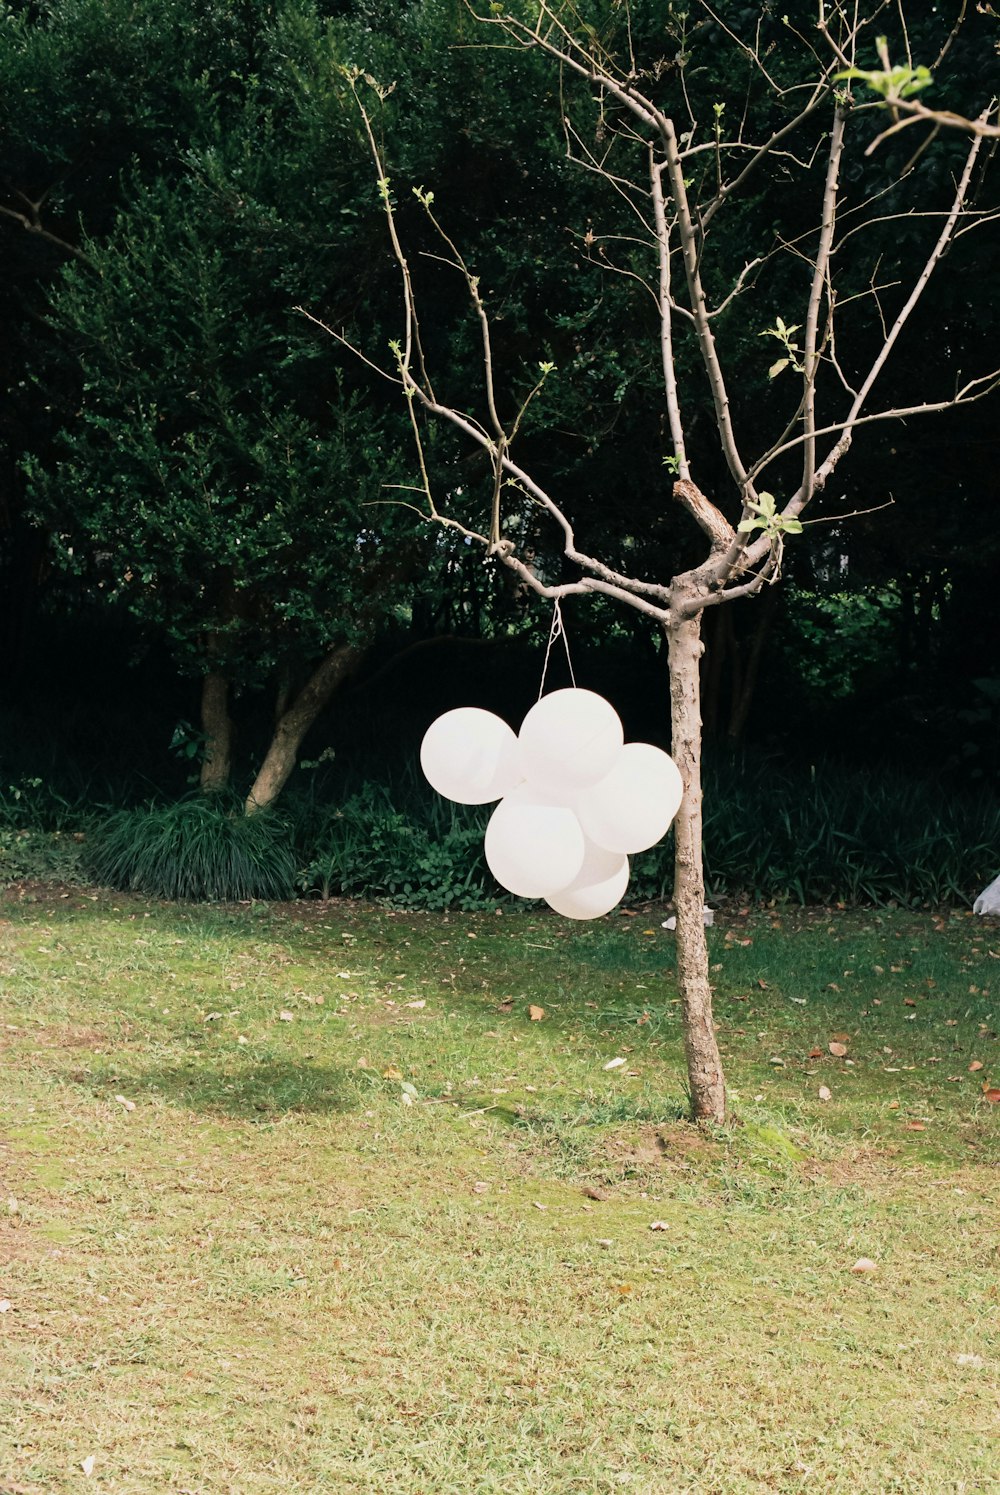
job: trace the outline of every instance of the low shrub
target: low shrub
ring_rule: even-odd
[[[943,796],[938,787],[885,772],[863,773],[833,765],[789,771],[766,759],[715,761],[706,771],[704,846],[707,885],[711,899],[920,906],[954,903],[967,905],[1000,868],[1000,798],[982,793]],[[384,898],[408,907],[477,909],[509,900],[486,868],[482,839],[492,806],[463,807],[442,800],[413,773],[389,785],[364,784],[310,832],[299,885],[305,891]],[[673,886],[672,835],[632,860],[629,901],[666,900]]]
[[[943,791],[940,785],[911,779],[888,771],[859,771],[830,764],[790,771],[763,759],[715,765],[707,777],[704,837],[706,880],[714,895],[758,899],[787,899],[803,904],[888,904],[914,907],[950,903],[967,904],[1000,867],[1000,797],[981,789],[965,794]]]
[[[50,782],[38,776],[16,776],[0,773],[0,830],[19,832],[26,831],[60,832],[79,828],[85,813],[83,798],[75,804],[53,787]]]
[[[237,901],[250,899],[277,900],[294,896],[296,864],[288,822],[276,813],[262,811],[247,818],[238,799],[220,795],[199,795],[176,802],[118,811],[98,826],[90,845],[89,863],[99,881],[109,886],[173,900]]]
[[[416,791],[412,782],[391,787],[366,783],[337,806],[315,829],[315,837],[298,880],[301,891],[329,895],[363,896],[384,899],[403,907],[439,910],[451,907],[468,910],[491,907],[510,896],[498,890],[484,860],[483,837],[491,807],[467,807],[450,804],[429,791]],[[405,805],[405,809],[396,808],[397,796]]]
[[[344,782],[286,796],[281,810],[246,818],[236,796],[201,796],[114,812],[93,826],[93,807],[67,805],[30,780],[0,796],[0,880],[77,880],[88,871],[103,883],[171,899],[285,899],[295,894],[368,897],[411,908],[477,910],[512,901],[496,884],[485,862],[482,837],[493,806],[457,806],[434,794],[415,768],[387,783]],[[709,898],[825,904],[971,905],[973,898],[1000,872],[1000,796],[983,788],[960,795],[886,771],[861,772],[834,765],[790,769],[769,759],[744,759],[710,762],[706,772],[704,847]],[[671,836],[633,859],[628,899],[633,902],[668,899],[673,881]]]
[[[87,881],[86,846],[83,834],[31,829],[16,829],[0,824],[0,888],[23,882],[34,882],[78,884]]]

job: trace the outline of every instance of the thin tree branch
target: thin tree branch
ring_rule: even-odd
[[[90,268],[94,268],[92,261],[83,250],[63,239],[46,228],[41,222],[37,212],[23,213],[8,206],[0,204],[0,214],[21,226],[23,230],[57,247],[65,253],[79,260]]]

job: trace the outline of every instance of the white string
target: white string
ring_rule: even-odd
[[[573,688],[577,688],[569,650],[568,641],[561,614],[560,601],[555,599],[553,609],[553,617],[543,667],[538,698],[540,700],[544,692],[546,678],[552,646],[558,639],[562,638],[566,654],[570,677]]]

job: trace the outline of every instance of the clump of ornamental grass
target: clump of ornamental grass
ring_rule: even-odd
[[[237,798],[217,794],[192,796],[174,803],[150,805],[118,811],[101,824],[89,852],[95,877],[108,886],[173,900],[234,901],[251,899],[274,900],[292,897],[297,869],[288,826],[279,815],[265,810],[248,817]]]

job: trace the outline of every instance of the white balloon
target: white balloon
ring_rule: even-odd
[[[621,721],[611,704],[596,693],[580,689],[563,689],[545,696],[531,708],[524,719],[518,737],[520,763],[525,778],[531,783],[563,799],[575,792],[597,783],[611,770],[622,749],[623,731]]]
[[[578,874],[568,886],[547,896],[546,901],[557,912],[569,918],[582,920],[598,918],[607,913],[620,902],[627,888],[629,877],[629,864],[626,856],[608,851],[587,840],[583,864]]]
[[[656,844],[666,833],[680,806],[683,791],[682,776],[671,758],[655,746],[643,743],[631,743],[624,746],[612,770],[597,784],[578,797],[576,810],[587,837],[601,847],[620,854],[641,852]]]
[[[506,722],[494,714],[478,708],[458,708],[445,713],[434,721],[425,734],[420,751],[421,768],[432,787],[445,797],[462,804],[483,804],[499,799],[522,779],[518,764],[516,736]]]
[[[568,885],[579,872],[584,860],[584,836],[575,814],[567,807],[554,804],[532,786],[524,784],[505,797],[493,812],[485,833],[485,853],[488,866],[501,885],[522,898],[542,897]]]

